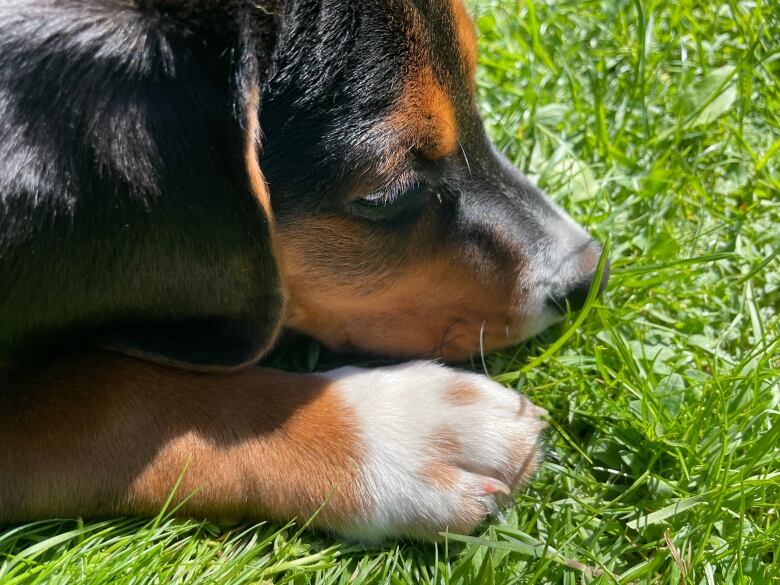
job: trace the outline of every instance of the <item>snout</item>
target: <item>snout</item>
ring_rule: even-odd
[[[599,262],[602,251],[600,246],[591,240],[574,262],[578,269],[574,277],[564,282],[549,293],[547,301],[548,307],[561,313],[566,313],[567,309],[575,311],[583,308],[592,289],[597,286],[597,294],[601,295],[606,288],[610,273],[610,261],[606,260],[600,275],[597,274]]]

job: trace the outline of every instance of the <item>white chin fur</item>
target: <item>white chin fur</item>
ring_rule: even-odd
[[[534,337],[551,326],[562,321],[564,317],[560,312],[544,307],[538,316],[527,319],[523,325],[522,334],[518,340],[518,342]]]

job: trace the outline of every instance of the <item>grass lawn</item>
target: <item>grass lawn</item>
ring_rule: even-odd
[[[606,297],[589,307],[581,325],[573,318],[514,350],[474,361],[498,380],[524,392],[550,411],[547,460],[537,478],[507,513],[471,538],[453,536],[437,546],[404,543],[368,550],[293,526],[260,525],[227,528],[169,519],[100,521],[60,520],[0,528],[0,583],[267,583],[775,583],[780,584],[780,206],[780,4],[775,0],[495,0],[472,4],[481,34],[480,101],[491,135],[508,155],[601,240],[610,242],[613,274]],[[310,348],[297,357],[286,354],[275,358],[311,366],[318,354]]]

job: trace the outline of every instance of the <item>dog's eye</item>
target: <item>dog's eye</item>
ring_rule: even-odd
[[[359,198],[356,201],[357,204],[373,207],[388,205],[394,202],[398,196],[397,194],[390,193],[383,191],[378,191]]]
[[[422,189],[419,183],[414,179],[410,179],[397,182],[386,189],[370,193],[352,201],[351,207],[354,213],[366,219],[380,221],[395,218],[421,200],[420,196]]]

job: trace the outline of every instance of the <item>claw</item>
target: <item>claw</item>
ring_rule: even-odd
[[[511,495],[511,491],[509,487],[503,482],[495,478],[485,477],[482,481],[482,488],[487,495],[491,495],[496,493],[500,493],[508,496]]]
[[[541,407],[535,405],[527,399],[523,398],[521,403],[519,415],[524,416],[532,416],[541,418],[549,415],[548,411]]]

